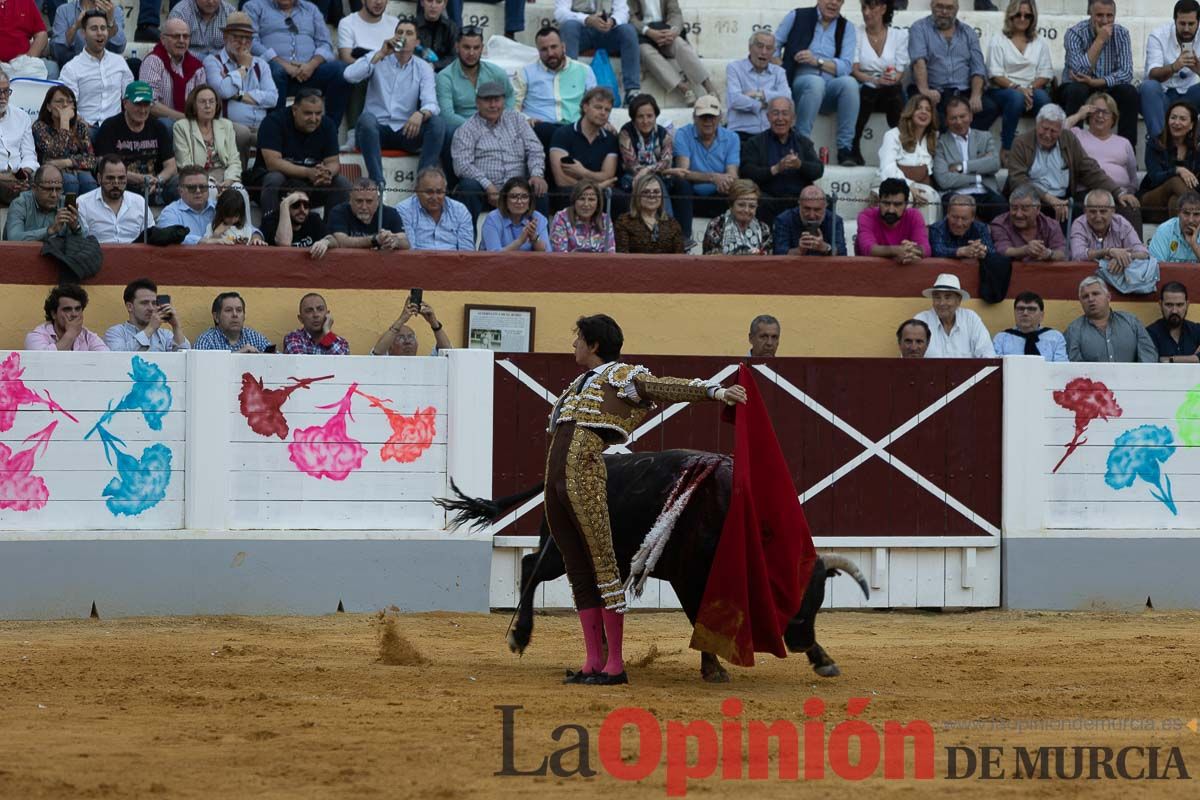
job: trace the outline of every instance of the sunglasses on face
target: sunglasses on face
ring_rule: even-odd
[[[1019,19],[1032,20],[1033,16],[1031,13],[1019,12],[1012,15],[1009,19]]]

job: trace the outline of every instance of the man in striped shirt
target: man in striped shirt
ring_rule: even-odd
[[[1059,100],[1068,116],[1074,114],[1093,92],[1106,92],[1116,100],[1119,113],[1118,133],[1136,147],[1137,125],[1140,102],[1138,90],[1132,85],[1133,67],[1130,33],[1126,28],[1115,23],[1116,9],[1115,0],[1092,0],[1089,7],[1089,18],[1069,28],[1064,37],[1065,63],[1062,85],[1059,90]]]

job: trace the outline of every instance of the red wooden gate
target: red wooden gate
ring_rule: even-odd
[[[1001,375],[998,361],[800,358],[781,358],[752,362],[814,537],[955,537],[999,535],[1001,499]],[[544,467],[546,418],[554,398],[580,371],[570,354],[518,354],[496,356],[493,496],[512,494],[541,481]],[[720,421],[717,404],[678,404],[650,417],[627,447],[635,451],[683,448],[730,452],[733,428]],[[629,357],[625,361],[644,364],[657,374],[721,379],[728,386],[739,362],[717,357]],[[541,517],[537,499],[527,503],[496,533],[535,534]]]

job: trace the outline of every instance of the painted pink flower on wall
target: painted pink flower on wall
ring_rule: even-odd
[[[317,407],[321,409],[335,409],[335,413],[324,425],[298,429],[293,432],[293,440],[288,446],[290,460],[303,472],[318,479],[326,477],[336,481],[345,480],[352,472],[360,467],[368,451],[356,440],[349,437],[346,419],[354,420],[350,409],[358,383],[353,383],[342,399],[336,403]]]
[[[53,412],[59,412],[78,424],[78,420],[54,401],[47,389],[44,398],[26,386],[22,379],[24,370],[20,364],[20,352],[14,351],[0,363],[0,433],[11,429],[15,421],[18,408],[24,405],[43,405]]]
[[[253,431],[264,436],[276,435],[286,441],[289,430],[289,425],[282,411],[282,406],[294,391],[302,388],[307,389],[312,383],[333,378],[333,375],[301,379],[289,377],[294,383],[290,386],[276,389],[266,389],[262,380],[247,372],[242,375],[242,388],[239,394],[239,405],[240,411]]]
[[[49,498],[49,491],[42,477],[32,474],[38,449],[44,454],[57,423],[53,421],[40,431],[24,440],[34,443],[32,447],[14,454],[8,446],[0,441],[0,509],[23,511],[39,510],[45,506]]]
[[[1090,423],[1097,418],[1107,420],[1121,416],[1123,412],[1111,390],[1103,383],[1084,377],[1079,377],[1068,382],[1062,391],[1053,391],[1053,400],[1063,408],[1074,412],[1074,438],[1065,446],[1067,450],[1051,472],[1056,472],[1070,455],[1080,446],[1086,442],[1082,437]]]
[[[390,459],[400,463],[410,463],[417,460],[432,444],[436,434],[436,419],[437,409],[431,406],[423,409],[418,407],[412,415],[405,415],[387,406],[391,401],[373,396],[360,391],[359,394],[370,401],[371,405],[383,411],[393,432],[380,449],[380,458],[384,461]]]

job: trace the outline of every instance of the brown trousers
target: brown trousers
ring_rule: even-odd
[[[548,450],[545,487],[545,511],[551,534],[562,555],[577,610],[603,606],[611,610],[624,611],[625,597],[613,547],[607,500],[607,473],[603,458],[605,443],[595,432],[571,422],[557,424]]]
[[[1147,191],[1141,195],[1141,203],[1144,217],[1147,221],[1161,224],[1177,214],[1178,199],[1187,189],[1182,178],[1176,175],[1157,187]]]

